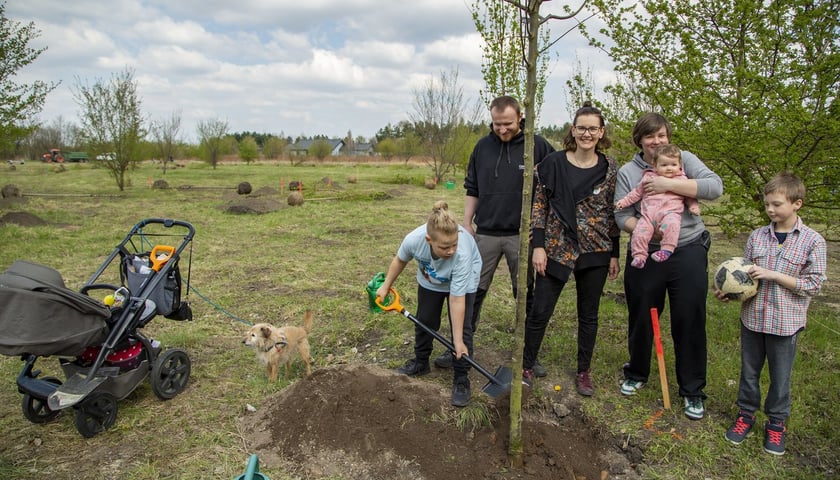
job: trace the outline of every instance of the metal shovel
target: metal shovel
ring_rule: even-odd
[[[464,359],[481,374],[486,377],[489,381],[482,389],[483,392],[492,398],[496,398],[510,390],[513,373],[510,368],[503,366],[498,367],[495,374],[491,374],[468,355],[462,355],[461,359]],[[455,354],[455,347],[451,342],[437,332],[422,323],[401,305],[399,295],[395,289],[391,287],[390,292],[386,300],[387,304],[382,303],[378,297],[375,300],[378,307],[385,311],[397,311],[406,317],[446,347],[451,353]]]

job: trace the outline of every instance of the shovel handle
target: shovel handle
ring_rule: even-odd
[[[156,271],[160,271],[161,267],[172,258],[176,250],[175,246],[161,245],[155,245],[150,254],[150,261],[152,264],[152,270]]]
[[[383,301],[389,298],[392,299],[387,304],[383,304],[378,295],[375,299],[376,305],[384,311],[394,311],[401,312],[404,310],[402,306],[400,301],[400,297],[397,291],[392,287],[390,287],[388,296]]]
[[[385,311],[397,311],[413,322],[417,326],[445,346],[449,352],[454,353],[455,349],[453,343],[423,323],[404,308],[402,307],[398,293],[393,287],[390,288],[388,297],[392,301],[387,305],[381,303],[379,297],[375,298],[376,305]],[[506,386],[501,381],[475,361],[468,355],[462,355],[462,358],[480,373],[494,384],[501,386]]]

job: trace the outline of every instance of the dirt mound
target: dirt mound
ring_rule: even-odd
[[[507,433],[509,428],[508,397],[500,398],[494,403],[480,393],[480,386],[473,382],[473,402],[485,402],[496,415],[494,426],[463,432],[456,425],[457,410],[450,406],[449,390],[436,383],[411,378],[369,365],[343,365],[320,369],[267,399],[258,412],[247,415],[242,422],[248,445],[268,465],[294,464],[306,478],[323,478],[332,475],[360,479],[553,479],[564,478],[581,479],[622,478],[626,467],[610,457],[606,441],[599,439],[578,415],[570,414],[560,417],[552,412],[527,412],[523,416],[524,468],[510,469],[507,455]]]
[[[22,226],[41,226],[46,225],[49,223],[34,214],[26,212],[11,212],[0,217],[0,225],[10,224],[14,224]]]

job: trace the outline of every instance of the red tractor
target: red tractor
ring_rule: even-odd
[[[63,155],[59,149],[53,148],[49,152],[42,155],[42,160],[47,163],[63,163],[64,159]]]

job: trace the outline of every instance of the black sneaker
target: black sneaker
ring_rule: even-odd
[[[453,355],[447,351],[435,358],[433,362],[437,368],[446,369],[452,368],[453,360]]]
[[[742,443],[752,428],[755,422],[755,416],[749,413],[742,411],[740,411],[733,425],[729,428],[725,434],[725,439],[731,443],[738,445]]]
[[[454,384],[453,384],[451,404],[456,407],[464,407],[468,405],[471,397],[471,392],[469,383],[459,382]]]
[[[540,364],[538,360],[536,360],[533,366],[532,370],[535,377],[542,378],[547,376],[547,371],[545,367]]]
[[[781,421],[768,421],[765,425],[765,429],[764,450],[768,453],[775,455],[783,455],[785,452],[785,441],[786,429],[784,425]]]
[[[405,363],[405,365],[396,369],[397,373],[409,376],[421,376],[430,373],[430,368],[428,362],[422,362],[416,359],[411,359]]]

